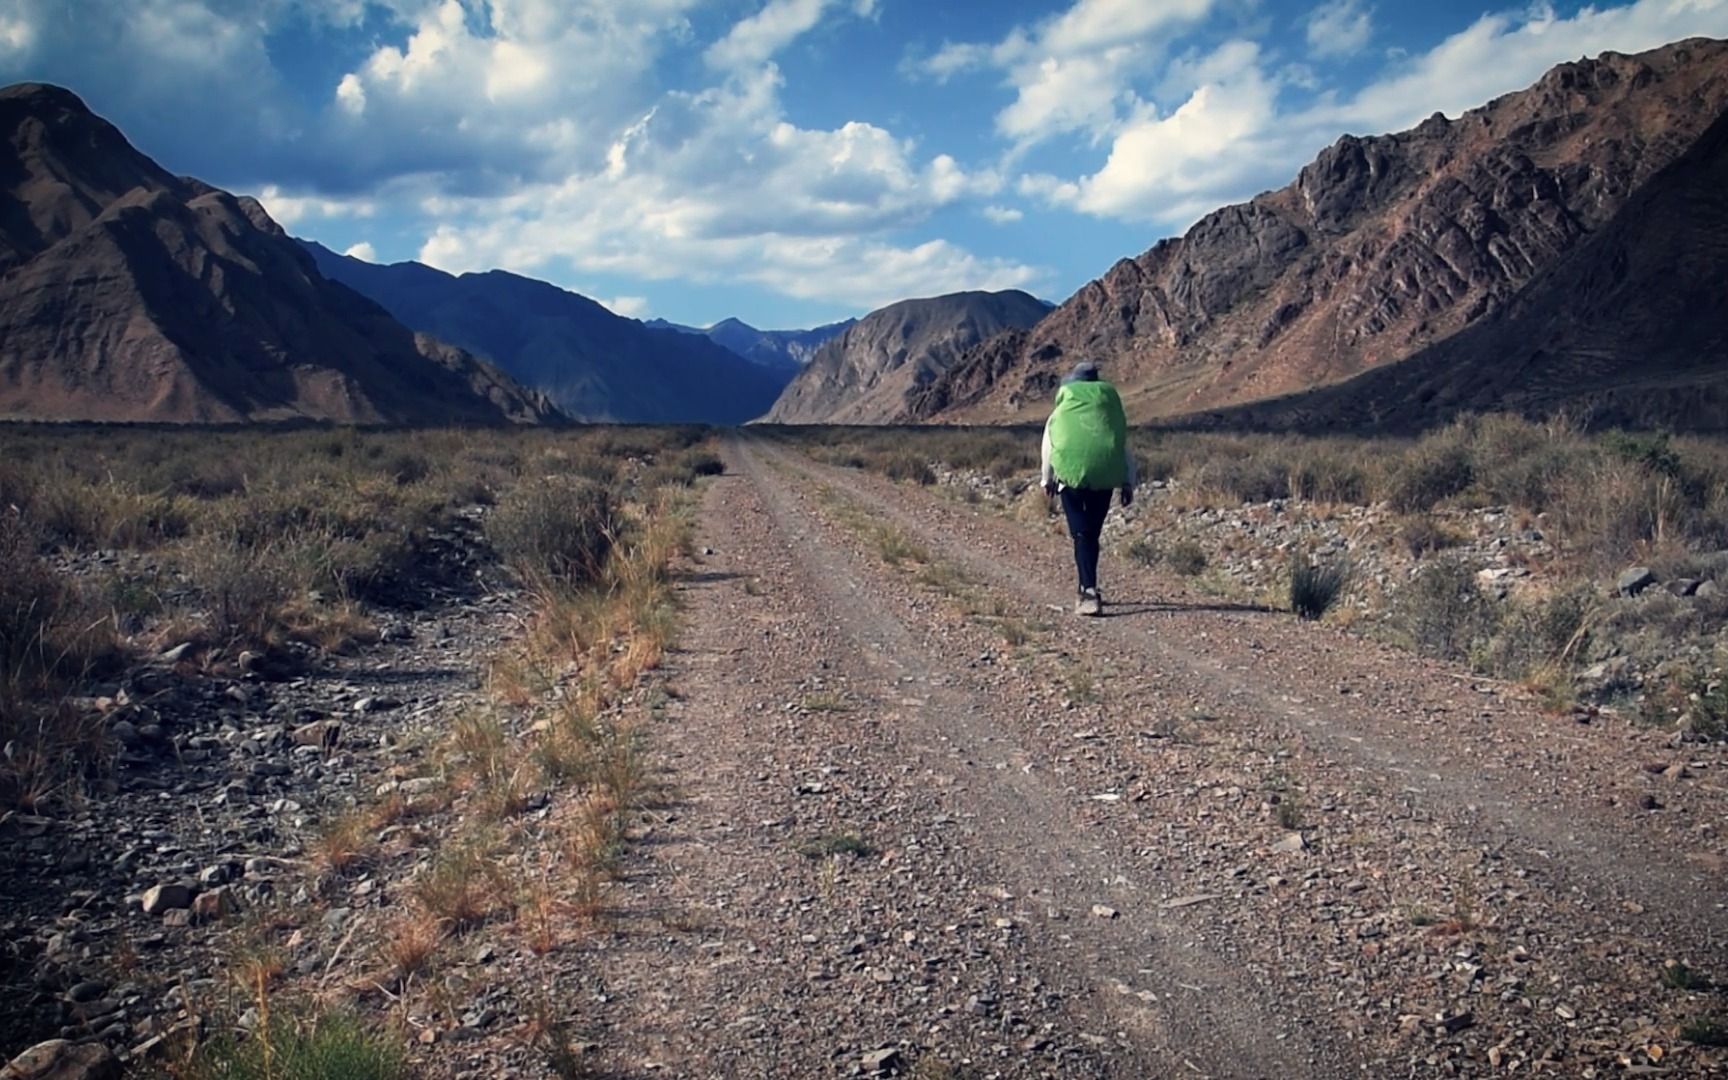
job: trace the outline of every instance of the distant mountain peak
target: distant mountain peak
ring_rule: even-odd
[[[823,345],[778,400],[766,420],[785,423],[878,423],[903,415],[913,390],[940,377],[970,348],[1000,332],[1028,329],[1048,314],[1048,306],[1024,291],[1009,290],[1000,292],[973,291],[899,301],[871,313],[847,327]]]
[[[319,419],[353,423],[469,423],[534,422],[560,418],[543,401],[468,353],[416,336],[375,305],[322,277],[256,201],[173,175],[141,153],[70,91],[43,83],[0,88],[0,415],[17,418],[200,423]]]

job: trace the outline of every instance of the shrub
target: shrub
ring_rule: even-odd
[[[1398,540],[1415,559],[1458,545],[1462,541],[1462,537],[1440,525],[1427,515],[1418,515],[1407,518],[1398,528]]]
[[[1369,488],[1368,474],[1361,466],[1340,454],[1322,451],[1305,455],[1289,468],[1288,487],[1294,497],[1320,502],[1353,505],[1365,504]]]
[[[1271,457],[1251,456],[1222,456],[1206,461],[1197,472],[1196,481],[1201,487],[1244,503],[1263,502],[1290,497],[1290,472],[1286,464]]]
[[[1194,576],[1204,571],[1209,561],[1203,549],[1193,540],[1180,540],[1169,547],[1164,556],[1165,563],[1176,573],[1186,576]]]
[[[1314,563],[1307,558],[1293,553],[1290,566],[1289,599],[1291,610],[1302,619],[1311,621],[1320,619],[1344,592],[1350,576],[1348,565],[1343,561],[1320,564]]]
[[[908,452],[895,454],[889,457],[883,465],[882,470],[886,476],[897,481],[910,480],[920,485],[930,485],[936,483],[936,477],[928,462],[919,456]]]
[[[1396,511],[1407,513],[1430,510],[1441,501],[1462,492],[1469,486],[1474,476],[1469,451],[1465,446],[1453,443],[1425,442],[1417,447],[1395,467],[1388,482],[1387,501]]]
[[[205,537],[185,552],[186,565],[207,608],[212,632],[222,639],[261,642],[267,639],[278,624],[280,614],[294,594],[294,583],[283,546],[266,543],[251,546],[219,534]]]
[[[120,659],[111,626],[74,586],[60,579],[38,554],[36,532],[16,514],[0,511],[0,602],[0,711],[5,708],[7,699],[17,700],[52,689],[78,677],[112,667]]]
[[[1148,536],[1142,536],[1134,539],[1127,547],[1125,553],[1130,560],[1144,567],[1151,567],[1159,561],[1160,553],[1156,543]]]
[[[487,520],[486,531],[491,542],[516,571],[533,584],[572,588],[598,581],[622,528],[609,487],[578,476],[522,483],[505,495]]]
[[[1466,659],[1492,632],[1496,619],[1492,601],[1481,592],[1472,568],[1459,559],[1449,558],[1429,563],[1395,595],[1392,614],[1394,622],[1417,651],[1424,655],[1453,661]]]
[[[1600,602],[1591,586],[1581,585],[1554,595],[1521,600],[1509,606],[1498,621],[1499,626],[1489,645],[1486,660],[1489,669],[1500,676],[1525,678],[1544,670],[1562,670],[1585,648]]]

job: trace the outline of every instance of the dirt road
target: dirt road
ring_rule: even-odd
[[[669,791],[624,890],[623,926],[592,1009],[614,1068],[682,1076],[1440,1076],[1728,1073],[1723,1052],[1691,1043],[1728,1003],[1705,979],[1728,979],[1728,758],[1621,724],[1545,716],[1516,691],[1276,614],[1221,608],[1149,573],[1106,564],[1110,619],[1074,620],[1065,541],[1052,530],[987,515],[930,491],[814,464],[768,444],[738,440],[704,504],[701,570],[686,585],[688,626],[652,736]]]

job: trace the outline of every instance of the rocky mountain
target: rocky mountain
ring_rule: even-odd
[[[545,282],[502,271],[453,275],[418,263],[372,264],[302,241],[322,272],[376,301],[403,323],[486,357],[518,379],[541,390],[566,411],[584,420],[651,423],[677,422],[740,423],[761,415],[770,407],[792,372],[753,363],[701,336],[652,326],[614,314],[596,301]]]
[[[1049,313],[1049,305],[1026,293],[1012,290],[1000,292],[969,292],[899,302],[865,316],[820,347],[808,365],[789,384],[765,419],[778,423],[881,423],[904,415],[914,394],[942,375],[972,347],[1005,331],[1030,328]]]
[[[1728,306],[1723,303],[1723,283],[1728,280],[1728,115],[1725,111],[1685,155],[1634,193],[1612,220],[1543,271],[1497,312],[1412,358],[1315,391],[1222,412],[1198,420],[1305,430],[1420,430],[1462,413],[1504,409],[1540,416],[1562,413],[1591,426],[1663,427],[1728,432]]]
[[[1533,86],[1450,120],[1438,114],[1400,135],[1340,138],[1284,188],[1208,215],[1180,238],[1165,240],[1084,287],[1035,328],[988,340],[910,396],[907,417],[1001,421],[1042,406],[1064,370],[1081,356],[1101,360],[1138,420],[1197,412],[1309,390],[1408,359],[1499,313],[1527,286],[1619,216],[1634,192],[1684,153],[1728,104],[1728,43],[1695,38],[1635,56],[1611,53],[1554,68]],[[1558,368],[1551,375],[1563,387],[1571,378]]]
[[[542,396],[525,391],[492,365],[411,332],[375,304],[320,275],[312,263],[255,202],[164,171],[66,89],[22,83],[0,94],[0,384],[0,416],[12,418],[190,423],[307,420],[404,424],[538,422],[563,418]]]
[[[736,318],[727,318],[705,329],[686,326],[657,319],[645,321],[646,326],[703,335],[723,347],[764,367],[787,372],[789,376],[810,361],[820,346],[852,325],[856,320],[850,319],[805,330],[760,330]]]

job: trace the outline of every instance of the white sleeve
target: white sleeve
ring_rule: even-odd
[[[1047,486],[1053,481],[1053,473],[1051,461],[1052,452],[1050,432],[1050,421],[1047,419],[1043,432],[1041,443],[1041,453],[1040,482],[1041,486]]]

